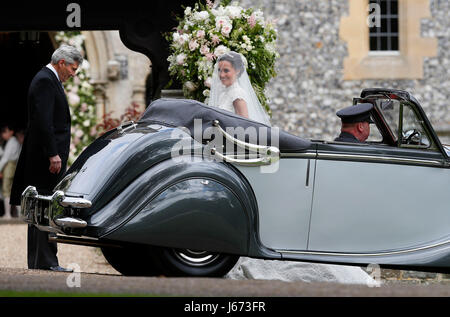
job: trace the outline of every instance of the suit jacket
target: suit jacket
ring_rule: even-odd
[[[361,143],[355,136],[350,133],[346,132],[341,132],[341,134],[335,140],[335,141],[346,142],[357,143]]]
[[[65,171],[70,149],[71,129],[71,120],[69,107],[65,93],[61,83],[52,71],[45,66],[36,75],[31,82],[28,93],[28,105],[29,121],[21,153],[18,162],[12,188],[10,203],[14,205],[20,205],[21,194],[27,186],[32,185],[36,187],[39,193],[46,194],[51,194],[53,189]],[[58,154],[62,161],[62,167],[59,174],[52,174],[49,170],[50,163],[49,158]]]

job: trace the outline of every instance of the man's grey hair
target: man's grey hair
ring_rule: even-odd
[[[78,50],[78,49],[73,46],[71,46],[66,44],[62,44],[58,49],[56,49],[52,55],[51,59],[51,63],[53,64],[57,64],[61,59],[65,59],[66,64],[73,64],[76,62],[80,65],[82,64],[83,60],[83,58],[81,54]]]

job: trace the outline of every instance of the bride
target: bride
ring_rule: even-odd
[[[212,78],[210,97],[208,105],[212,107],[217,107],[235,113],[239,115],[264,124],[270,125],[269,117],[261,105],[255,93],[248,76],[245,65],[245,60],[244,56],[238,53],[231,51],[220,56],[215,66]]]

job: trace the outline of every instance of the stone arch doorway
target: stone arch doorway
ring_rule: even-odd
[[[13,124],[19,129],[26,129],[28,122],[27,97],[29,84],[37,72],[44,66],[49,63],[54,49],[53,37],[47,32],[0,32],[0,50],[1,54],[0,63],[0,67],[3,79],[0,88],[0,96],[2,96],[0,104],[0,124]],[[38,34],[38,42],[36,36]]]
[[[84,44],[86,51],[86,55],[90,65],[89,73],[91,78],[91,83],[94,87],[94,92],[96,99],[97,120],[101,120],[104,114],[113,112],[113,116],[117,117],[124,112],[127,107],[133,102],[139,104],[143,111],[147,105],[146,98],[146,80],[148,75],[151,71],[151,62],[148,57],[143,54],[129,49],[122,42],[118,31],[82,31],[85,40]]]
[[[94,92],[96,99],[96,105],[97,117],[98,119],[102,118],[105,113],[107,113],[107,96],[106,91],[108,84],[108,73],[107,62],[110,58],[109,54],[112,50],[109,46],[104,32],[100,31],[88,32],[90,31],[83,31],[82,33],[86,39],[84,44],[90,65],[90,70],[91,82],[94,87]]]

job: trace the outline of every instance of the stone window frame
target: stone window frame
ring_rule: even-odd
[[[348,56],[344,60],[343,80],[379,79],[423,79],[423,58],[437,56],[438,43],[436,38],[421,37],[421,19],[430,18],[429,0],[398,0],[399,28],[399,50],[395,52],[380,52],[370,51],[369,42],[369,27],[367,21],[369,0],[349,0],[349,15],[341,18],[339,34],[341,39],[347,42]]]
[[[371,51],[384,51],[382,52],[391,51],[398,51],[398,0],[369,0],[369,4],[375,4],[379,5],[381,10],[379,19],[379,23],[382,23],[378,27],[375,25],[369,29],[369,46]],[[385,10],[383,10],[383,6],[380,5],[384,3]],[[383,23],[385,27],[383,30]]]

